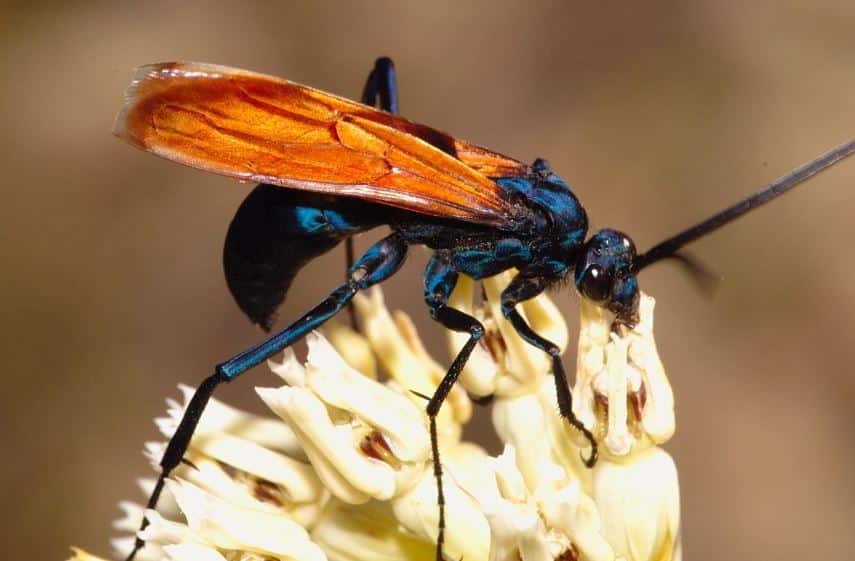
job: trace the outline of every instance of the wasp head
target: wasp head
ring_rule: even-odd
[[[633,325],[637,322],[639,297],[638,284],[632,266],[636,258],[636,249],[632,240],[624,233],[609,228],[597,232],[586,241],[575,267],[574,281],[577,289],[582,296],[614,313],[618,323]]]

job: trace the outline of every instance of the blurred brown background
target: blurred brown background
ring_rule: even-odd
[[[718,210],[855,133],[855,2],[666,2],[631,7],[619,2],[483,3],[223,3],[30,2],[0,7],[3,201],[0,205],[3,387],[0,408],[1,549],[6,559],[60,560],[74,543],[105,555],[118,499],[138,497],[133,478],[149,472],[139,449],[156,435],[151,421],[179,381],[197,383],[215,363],[261,339],[228,296],[220,266],[222,240],[231,216],[250,187],[174,165],[126,146],[109,133],[134,65],[173,59],[201,60],[259,70],[356,98],[374,57],[388,53],[398,64],[404,115],[525,160],[545,156],[583,199],[594,227],[615,226],[630,232],[642,249]],[[855,266],[853,259],[855,161],[849,161],[742,221],[692,246],[692,251],[726,277],[714,299],[705,299],[679,271],[665,264],[643,274],[643,288],[658,298],[658,343],[677,395],[678,433],[668,447],[680,467],[686,559],[849,559],[855,545],[855,328]],[[386,288],[389,302],[412,312],[439,359],[446,354],[420,300],[421,251]],[[281,318],[293,318],[332,287],[343,270],[339,252],[317,262],[297,281]],[[251,404],[252,386],[272,381],[261,371],[222,391],[221,398]],[[577,314],[576,296],[569,290],[557,296],[571,318]]]

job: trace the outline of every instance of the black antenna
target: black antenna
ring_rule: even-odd
[[[658,244],[634,260],[632,270],[636,272],[657,261],[671,256],[683,246],[719,228],[752,210],[768,202],[845,158],[855,153],[855,139],[851,139],[782,177],[757,192],[706,220]]]

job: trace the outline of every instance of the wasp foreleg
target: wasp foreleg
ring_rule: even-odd
[[[502,293],[501,298],[502,313],[511,323],[519,335],[530,344],[550,355],[558,405],[561,416],[565,418],[571,426],[583,434],[590,444],[591,450],[589,458],[581,458],[587,467],[593,467],[597,460],[598,454],[598,446],[592,434],[575,415],[572,408],[572,397],[558,346],[536,333],[515,308],[518,303],[528,300],[540,294],[545,288],[545,281],[542,277],[517,275]]]

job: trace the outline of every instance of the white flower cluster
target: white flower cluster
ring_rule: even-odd
[[[169,479],[158,510],[144,512],[140,506],[124,502],[125,517],[116,526],[129,535],[114,542],[118,556],[129,550],[144,513],[151,523],[139,535],[147,544],[137,557],[140,561],[429,561],[434,558],[439,513],[424,398],[432,393],[445,370],[427,354],[408,315],[388,312],[378,288],[354,300],[362,328],[361,335],[341,326],[307,337],[309,352],[303,365],[290,350],[270,368],[287,383],[281,387],[256,389],[279,421],[241,412],[213,399],[204,414],[182,465]],[[547,356],[522,341],[498,312],[498,295],[511,279],[508,273],[483,281],[486,300],[479,306],[473,305],[474,282],[462,278],[450,304],[477,316],[488,329],[437,419],[446,509],[445,558],[472,561],[665,561],[681,559],[677,471],[669,455],[659,448],[674,432],[673,397],[653,340],[653,299],[642,295],[638,327],[613,331],[610,318],[597,307],[583,302],[573,411],[594,434],[602,448],[599,462],[590,470],[580,460],[586,442],[559,416]],[[475,396],[494,395],[493,424],[505,447],[499,457],[491,457],[479,445],[461,440],[462,427],[473,411],[468,393]],[[568,342],[567,327],[551,300],[543,295],[518,307],[537,331],[564,348]],[[184,407],[171,401],[168,416],[156,422],[165,438],[172,436]],[[146,451],[156,469],[165,444],[149,444]],[[448,334],[453,353],[463,344],[466,335]],[[100,561],[76,549],[74,561]],[[389,376],[384,384],[375,379],[378,368]],[[145,480],[141,487],[148,494],[154,480]],[[182,387],[187,402],[192,390]]]

